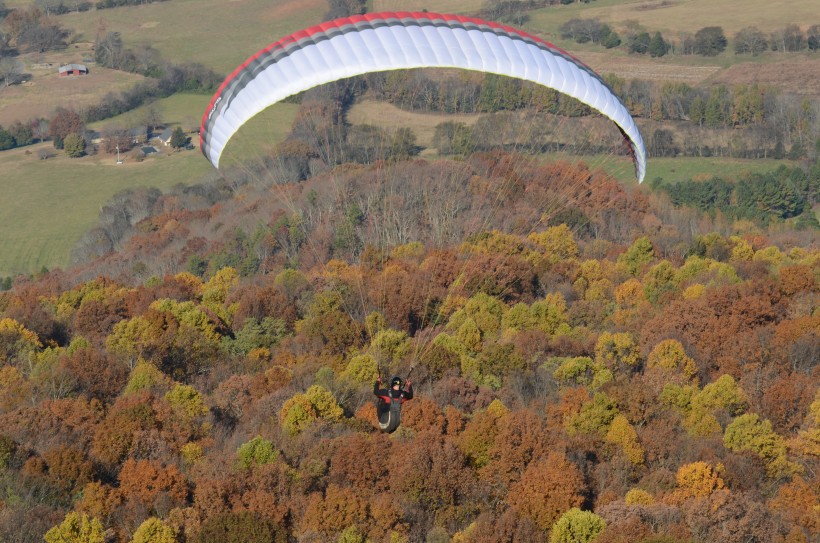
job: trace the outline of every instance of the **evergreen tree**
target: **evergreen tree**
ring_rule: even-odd
[[[181,127],[177,126],[173,131],[171,137],[170,144],[173,148],[178,149],[183,147],[187,145],[190,140],[185,133]]]
[[[660,32],[655,32],[649,43],[648,51],[651,57],[661,57],[665,55],[668,51],[668,45],[663,38]]]
[[[82,136],[73,133],[66,136],[63,144],[66,155],[72,158],[77,158],[83,156],[85,153],[86,143]]]
[[[696,32],[695,37],[694,49],[696,53],[705,56],[716,56],[725,50],[728,43],[723,31],[722,27],[716,26],[702,28]]]
[[[11,133],[6,130],[0,125],[0,151],[12,148],[16,146],[15,140]]]

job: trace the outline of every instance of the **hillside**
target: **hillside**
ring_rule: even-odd
[[[12,543],[51,541],[82,523],[90,537],[125,543],[159,533],[168,542],[366,541],[560,541],[580,525],[591,525],[588,542],[813,541],[818,537],[818,390],[820,259],[815,236],[793,232],[766,235],[748,223],[742,235],[720,235],[721,224],[636,189],[628,192],[612,179],[570,164],[539,166],[504,155],[483,155],[465,162],[423,161],[355,168],[347,165],[299,184],[200,187],[167,195],[140,193],[116,202],[124,210],[145,215],[119,251],[73,272],[54,272],[0,294],[0,537]],[[402,424],[394,434],[379,433],[372,389],[376,375],[410,377],[415,397],[402,407]],[[403,224],[394,209],[412,210]]]

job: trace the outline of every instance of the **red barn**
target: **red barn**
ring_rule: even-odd
[[[88,70],[86,66],[82,64],[67,64],[59,67],[59,74],[62,78],[64,76],[75,75],[84,75],[88,74]]]

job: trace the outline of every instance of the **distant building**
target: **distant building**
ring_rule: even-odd
[[[133,143],[138,145],[147,142],[149,134],[147,126],[140,126],[129,129],[129,135]]]
[[[72,75],[88,75],[88,68],[83,64],[67,64],[60,66],[58,72],[61,77]]]
[[[158,138],[164,146],[169,146],[173,133],[173,131],[169,128],[165,128],[158,137]]]

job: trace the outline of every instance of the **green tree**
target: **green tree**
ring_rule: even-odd
[[[63,146],[67,156],[71,158],[76,158],[84,156],[85,154],[86,143],[83,137],[78,134],[72,133],[66,136],[63,141]]]
[[[627,251],[618,257],[618,263],[625,264],[630,274],[637,275],[644,265],[651,261],[654,257],[654,249],[649,238],[645,236],[637,239]]]
[[[472,153],[475,147],[472,129],[464,123],[452,121],[447,121],[436,125],[433,140],[433,146],[437,148],[442,155],[467,155]]]
[[[177,126],[172,132],[170,140],[170,144],[173,148],[178,149],[184,147],[189,143],[190,139],[185,133],[181,127]]]
[[[16,142],[14,138],[11,133],[6,130],[0,125],[0,151],[10,149],[16,147]]]
[[[249,469],[255,465],[263,465],[273,463],[278,457],[278,451],[275,450],[271,441],[265,439],[260,436],[257,436],[240,446],[237,452],[237,465],[243,469]]]
[[[651,57],[661,57],[665,55],[668,51],[669,47],[668,43],[664,40],[660,32],[655,32],[650,41],[648,47],[648,51]]]
[[[731,123],[731,113],[732,101],[730,93],[727,87],[722,84],[712,88],[705,104],[704,113],[704,125],[710,128],[719,128],[727,126]]]
[[[790,461],[785,457],[787,452],[785,438],[775,433],[769,420],[761,420],[757,414],[748,413],[738,417],[727,426],[724,436],[724,443],[727,448],[734,451],[752,451],[766,462],[767,473],[774,478],[792,476],[801,472],[800,466]]]
[[[203,416],[207,414],[208,410],[203,401],[201,394],[193,387],[189,385],[176,384],[173,389],[166,393],[165,398],[174,409],[178,413],[190,419]]]
[[[66,516],[63,522],[47,531],[44,537],[46,543],[105,543],[104,530],[102,525],[98,519],[92,518],[85,514],[80,515],[78,512],[70,512]]]
[[[722,27],[716,26],[711,26],[702,28],[696,32],[694,38],[695,40],[694,49],[696,53],[705,56],[716,56],[725,50],[728,43],[723,31]]]
[[[573,508],[563,514],[554,525],[551,531],[549,541],[551,543],[590,543],[595,540],[600,533],[606,528],[606,523],[604,519],[592,512],[587,511],[583,511],[578,508]]]

